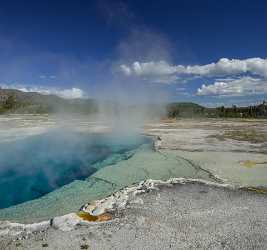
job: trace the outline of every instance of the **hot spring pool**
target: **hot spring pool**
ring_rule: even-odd
[[[29,137],[10,142],[0,143],[0,209],[5,208],[39,198],[59,188],[76,180],[83,180],[102,168],[128,158],[133,154],[133,150],[144,144],[152,146],[152,142],[149,138],[140,136],[117,136],[109,134],[91,134],[69,131],[60,131],[56,130],[51,132],[39,135]]]

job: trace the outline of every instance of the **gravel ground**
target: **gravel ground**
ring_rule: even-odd
[[[46,231],[31,235],[25,239],[0,238],[0,249],[57,249],[62,250],[73,249],[243,249],[267,249],[267,202],[266,195],[245,191],[222,188],[196,183],[192,184],[177,184],[172,187],[163,187],[158,191],[154,191],[138,196],[139,203],[130,203],[126,209],[120,212],[117,218],[112,221],[100,224],[94,224],[87,226],[77,226],[73,231],[65,232],[51,228]]]

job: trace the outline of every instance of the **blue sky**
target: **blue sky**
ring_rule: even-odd
[[[0,85],[5,88],[17,88],[23,90],[57,94],[67,98],[100,96],[107,97],[124,96],[138,101],[149,100],[192,101],[207,105],[227,105],[236,104],[243,105],[257,102],[267,99],[267,34],[265,30],[267,26],[267,2],[262,0],[248,1],[221,1],[163,0],[155,1],[127,0],[109,1],[105,0],[85,1],[15,1],[10,1],[1,3],[0,17]]]

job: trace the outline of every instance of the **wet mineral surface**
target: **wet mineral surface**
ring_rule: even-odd
[[[53,227],[38,233],[22,236],[9,236],[3,231],[0,248],[9,249],[19,248],[24,249],[77,249],[193,249],[266,249],[267,201],[266,197],[267,173],[267,144],[266,140],[267,128],[267,120],[245,120],[231,119],[225,120],[213,119],[199,120],[185,119],[174,121],[167,121],[145,125],[143,132],[146,136],[152,136],[155,140],[155,150],[148,147],[142,146],[130,153],[125,159],[108,164],[87,178],[75,181],[46,195],[39,199],[0,211],[0,218],[29,223],[50,219],[51,217],[73,212],[78,214],[85,220],[93,218],[84,214],[79,214],[79,209],[83,204],[106,197],[132,184],[148,179],[157,179],[166,180],[172,177],[178,177],[198,179],[219,184],[224,183],[229,184],[231,188],[194,182],[182,185],[177,184],[169,188],[165,187],[143,194],[134,202],[126,202],[126,209],[117,209],[114,214],[103,214],[108,222],[94,222],[84,225],[75,224],[71,232],[63,232]],[[21,137],[42,133],[56,124],[54,120],[48,117],[38,117],[38,122],[33,122],[34,118],[29,117],[25,119],[16,117],[5,121],[13,130],[13,134],[2,133],[3,140],[14,140],[14,133]],[[108,127],[83,120],[79,120],[74,122],[81,125],[75,127],[80,131],[89,131],[99,132],[108,131]],[[93,217],[97,221],[102,219]]]
[[[77,225],[73,231],[64,232],[51,228],[41,233],[32,234],[17,240],[11,237],[0,238],[0,249],[45,249],[86,249],[243,249],[267,249],[267,239],[266,229],[267,221],[267,196],[247,191],[235,190],[195,183],[188,183],[183,185],[178,184],[171,187],[162,187],[157,191],[152,191],[138,196],[138,200],[128,204],[125,210],[120,211],[115,219],[105,223],[93,223],[89,225]]]

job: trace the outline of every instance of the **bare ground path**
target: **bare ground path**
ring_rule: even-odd
[[[5,239],[0,241],[0,249],[68,249],[183,249],[267,249],[267,202],[266,195],[245,191],[222,188],[200,184],[188,184],[183,185],[177,184],[172,187],[163,187],[158,191],[152,191],[139,196],[143,202],[129,204],[119,217],[113,221],[103,224],[84,226],[78,226],[75,230],[68,232],[63,232],[51,228],[45,232],[31,235],[28,239],[17,240]]]

